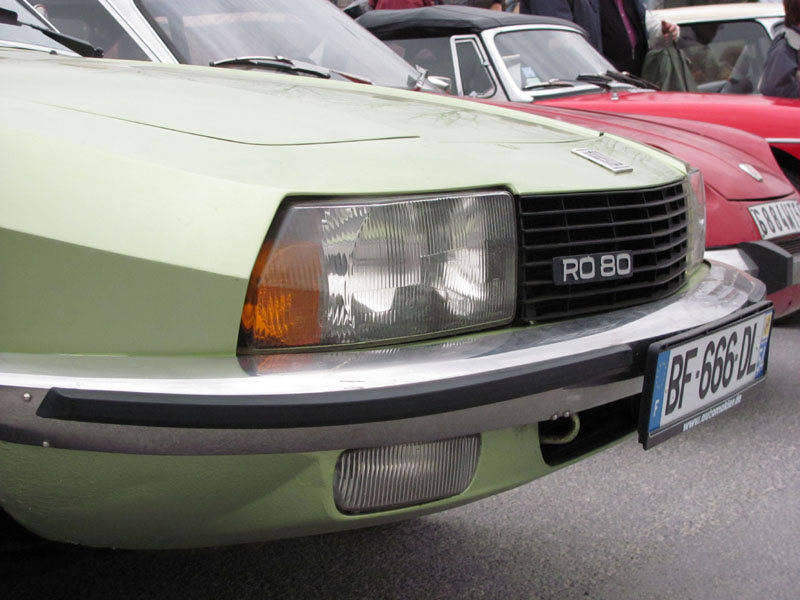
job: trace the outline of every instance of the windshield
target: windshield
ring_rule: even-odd
[[[355,75],[381,85],[405,88],[413,86],[421,75],[373,36],[327,0],[138,0],[138,5],[182,62],[199,65],[236,57],[263,57],[280,56]]]
[[[735,93],[756,93],[771,42],[769,34],[760,23],[752,21],[725,21],[682,25],[679,45],[685,52],[698,87],[699,91]]]
[[[24,26],[10,24],[4,20],[0,18],[0,45],[4,46],[27,47],[33,47],[48,50],[54,50],[66,53],[73,54],[68,48],[46,36],[43,32]],[[16,13],[19,22],[34,25],[38,27],[47,27],[47,23],[42,20],[26,6],[15,0],[0,0],[0,9],[12,11]]]
[[[591,46],[582,35],[574,31],[542,29],[519,29],[498,33],[494,38],[494,43],[502,59],[502,66],[520,90],[532,90],[551,80],[575,81],[579,75],[611,72],[615,68]]]

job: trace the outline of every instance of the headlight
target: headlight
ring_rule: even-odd
[[[264,243],[251,277],[241,321],[240,351],[309,346],[395,342],[505,324],[513,319],[515,310],[517,249],[514,198],[505,191],[435,196],[364,200],[298,201],[290,203]]]
[[[688,271],[702,262],[705,249],[706,227],[706,209],[704,180],[700,171],[696,169],[690,169],[688,174],[687,191],[686,195],[689,209],[687,267]]]

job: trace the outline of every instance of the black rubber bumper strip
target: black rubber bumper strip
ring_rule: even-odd
[[[768,295],[792,285],[793,269],[793,255],[774,243],[763,241],[741,243],[740,246],[756,264],[759,270],[757,278],[766,284]]]
[[[571,387],[632,370],[634,352],[630,346],[622,345],[543,362],[534,366],[519,366],[489,373],[392,387],[319,393],[243,396],[193,395],[83,390],[52,388],[46,395],[36,413],[39,417],[69,421],[156,427],[216,429],[268,429],[330,426],[394,420],[448,412],[491,404],[563,387]]]

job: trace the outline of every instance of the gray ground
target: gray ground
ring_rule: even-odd
[[[190,598],[194,599],[305,598],[564,598],[620,600],[654,598],[695,599],[797,599],[800,595],[800,454],[797,441],[800,430],[800,314],[780,324],[774,333],[768,381],[746,397],[745,403],[694,430],[645,453],[633,440],[532,484],[462,508],[415,521],[380,528],[255,545],[179,552],[112,552],[46,546],[4,559],[5,574],[0,577],[0,598]]]

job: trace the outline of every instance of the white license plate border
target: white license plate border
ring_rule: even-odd
[[[762,240],[768,241],[800,233],[797,220],[800,215],[800,203],[796,200],[779,200],[755,204],[748,207],[748,211],[758,230]],[[782,232],[783,224],[787,224],[787,230]],[[781,227],[781,231],[777,231],[777,227]],[[775,210],[768,214],[771,208]]]
[[[741,321],[746,320],[764,313],[773,312],[772,302],[764,301],[746,308],[715,322],[653,343],[648,347],[639,416],[638,429],[639,442],[647,450],[682,433],[684,424],[706,413],[715,414],[713,412],[741,394],[746,390],[763,381],[768,371],[769,353],[770,344],[768,340],[764,361],[763,374],[757,379],[731,391],[729,395],[714,401],[654,431],[649,431],[649,417],[652,406],[654,389],[656,381],[656,367],[660,353],[699,338],[711,335]]]

